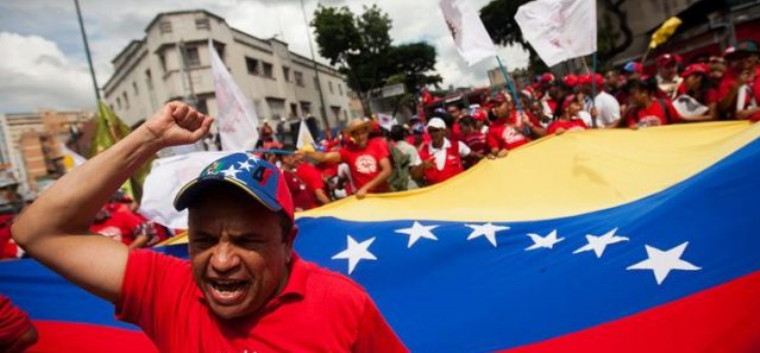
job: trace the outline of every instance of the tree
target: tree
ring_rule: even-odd
[[[316,38],[320,55],[326,58],[346,76],[348,86],[357,93],[361,101],[365,114],[370,114],[367,102],[367,94],[370,90],[382,87],[392,78],[394,83],[400,79],[405,85],[408,92],[416,92],[425,85],[441,83],[442,79],[437,74],[427,74],[434,70],[436,59],[435,48],[425,43],[414,43],[394,46],[389,34],[392,24],[390,17],[374,4],[372,7],[364,7],[364,12],[358,16],[354,15],[348,7],[318,7],[311,25],[315,28]]]
[[[518,24],[515,20],[515,16],[519,7],[532,0],[493,0],[480,10],[480,16],[487,30],[495,42],[504,45],[510,45],[519,44],[528,49],[530,56],[530,67],[532,71],[537,72],[545,71],[548,69],[534,50],[524,39]],[[603,63],[609,60],[629,47],[633,40],[633,35],[627,23],[627,14],[621,7],[627,0],[599,0],[604,6],[598,8],[603,20],[598,32],[598,60]],[[619,41],[620,33],[623,37],[623,41]],[[617,27],[613,22],[612,18],[616,19]]]

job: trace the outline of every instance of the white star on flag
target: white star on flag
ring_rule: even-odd
[[[534,244],[524,250],[528,251],[533,250],[541,248],[553,249],[554,245],[564,240],[566,238],[558,238],[557,230],[555,229],[550,233],[544,237],[543,237],[538,234],[532,233],[527,235],[533,240]]]
[[[645,244],[645,247],[648,258],[627,268],[627,270],[652,270],[658,285],[664,281],[672,270],[677,270],[694,271],[701,270],[701,268],[681,259],[681,258],[689,242],[685,242],[669,250],[664,251]]]
[[[250,159],[247,160],[243,162],[238,162],[238,164],[240,168],[240,170],[250,171],[253,166],[254,165],[249,164]]]
[[[589,243],[574,251],[573,254],[589,251],[593,250],[597,257],[597,258],[601,258],[607,246],[613,244],[625,241],[629,241],[629,237],[619,236],[615,235],[618,229],[616,228],[603,235],[599,236],[591,235],[586,235],[587,242]]]
[[[480,237],[484,237],[495,247],[497,246],[496,235],[497,232],[510,229],[510,227],[504,226],[497,226],[489,222],[481,225],[467,224],[464,225],[474,230],[468,237],[467,240],[471,240]]]
[[[359,243],[349,235],[347,235],[347,249],[337,254],[332,257],[333,260],[340,259],[348,259],[348,274],[351,274],[361,260],[377,260],[376,256],[367,250],[374,241],[375,237],[366,240]]]
[[[235,169],[234,165],[229,165],[231,166],[227,169],[222,171],[225,177],[232,178],[238,180],[240,180],[237,178],[237,174],[240,173],[240,170]]]
[[[415,221],[411,227],[402,229],[395,230],[395,233],[404,234],[409,235],[408,248],[411,248],[419,239],[424,238],[434,240],[439,240],[431,231],[439,226],[437,225],[424,226],[416,221]]]
[[[254,163],[258,163],[260,160],[261,159],[257,156],[250,154],[252,155],[249,155],[248,161],[253,161]]]

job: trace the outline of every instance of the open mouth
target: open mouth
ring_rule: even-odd
[[[243,300],[250,284],[250,281],[238,280],[213,280],[209,279],[207,282],[212,299],[216,302],[223,305],[230,305],[239,303]]]

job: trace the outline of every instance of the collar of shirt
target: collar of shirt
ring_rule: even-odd
[[[440,171],[444,168],[446,160],[446,150],[451,147],[451,142],[446,138],[444,138],[442,148],[437,148],[433,147],[432,140],[429,146],[429,152],[435,159],[436,169]]]

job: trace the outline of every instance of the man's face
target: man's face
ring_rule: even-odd
[[[369,128],[365,127],[352,131],[351,134],[350,134],[353,140],[354,144],[355,144],[359,147],[366,147],[369,136]]]
[[[641,107],[645,107],[648,100],[649,95],[643,90],[639,89],[632,89],[630,92],[630,103],[636,106]]]
[[[428,128],[428,131],[431,137],[431,138],[433,145],[437,146],[441,146],[443,142],[443,140],[445,136],[445,129],[432,128]]]
[[[449,106],[447,109],[448,114],[452,117],[452,118],[457,119],[460,117],[461,110],[456,106]]]
[[[222,319],[231,319],[255,313],[259,310],[273,297],[280,292],[287,282],[294,231],[286,238],[282,235],[283,230],[277,214],[267,209],[240,191],[217,187],[211,196],[201,197],[189,210],[189,253],[194,277],[198,286],[202,291],[212,311]]]
[[[510,107],[509,102],[505,101],[498,104],[495,109],[495,113],[498,118],[507,118],[509,115],[510,111]]]
[[[676,63],[674,62],[670,62],[659,68],[659,73],[662,78],[668,80],[672,80],[675,76],[677,73],[676,67]]]

